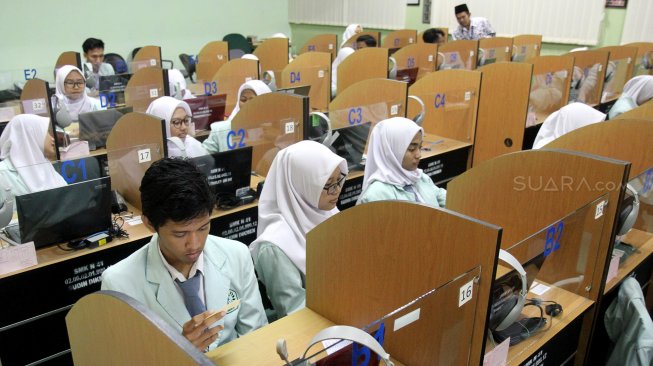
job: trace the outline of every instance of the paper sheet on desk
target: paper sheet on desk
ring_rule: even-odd
[[[36,265],[37,261],[35,249],[33,242],[26,243],[16,246],[10,246],[0,250],[0,274],[3,274],[19,270]]]

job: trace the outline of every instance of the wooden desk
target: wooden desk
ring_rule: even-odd
[[[604,290],[604,294],[608,294],[617,288],[617,287],[625,278],[638,270],[653,254],[653,234],[642,231],[633,228],[623,239],[623,242],[630,244],[638,250],[620,263],[617,274],[614,278],[607,282]],[[650,278],[650,274],[642,279],[647,280]]]

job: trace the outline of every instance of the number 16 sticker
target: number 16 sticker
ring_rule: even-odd
[[[473,286],[474,280],[472,280],[461,287],[460,286],[459,299],[459,304],[458,306],[460,307],[466,303],[472,298],[473,294]]]

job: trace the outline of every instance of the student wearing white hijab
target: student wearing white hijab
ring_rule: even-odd
[[[276,156],[265,182],[259,201],[258,238],[249,246],[260,281],[265,284],[267,292],[278,318],[305,307],[306,241],[306,233],[339,211],[335,207],[348,171],[346,160],[334,154],[325,146],[313,141],[301,141],[281,150]]]
[[[57,70],[55,81],[56,87],[57,109],[65,108],[72,121],[78,121],[78,114],[103,109],[99,100],[94,98],[89,97],[86,93],[86,80],[81,70],[74,66],[69,65],[65,65]]]
[[[180,70],[174,69],[168,69],[168,80],[169,84],[170,96],[180,100],[192,99],[196,97],[188,90],[186,81],[183,75]]]
[[[547,117],[541,127],[536,137],[533,145],[533,149],[538,149],[543,147],[550,142],[567,133],[590,124],[601,122],[605,120],[606,115],[583,103],[576,102],[567,105]]]
[[[66,185],[65,180],[55,170],[50,161],[56,159],[54,139],[51,133],[50,122],[49,118],[28,114],[21,114],[12,118],[5,128],[0,138],[0,186],[0,195],[3,195],[2,201],[10,200],[15,196],[36,192],[59,187]]]
[[[241,85],[238,92],[236,105],[226,121],[217,122],[211,123],[211,131],[209,135],[202,145],[207,152],[212,153],[220,152],[228,150],[227,139],[228,134],[231,129],[231,122],[238,113],[241,107],[250,100],[259,95],[269,93],[271,92],[270,88],[263,82],[259,80],[250,80]]]
[[[444,207],[446,200],[446,190],[438,187],[432,182],[431,178],[418,168],[423,140],[423,129],[410,119],[399,117],[394,117],[380,122],[373,128],[370,138],[364,176],[362,191],[357,204],[381,200],[400,200],[417,202],[439,207]]]
[[[168,157],[174,157],[178,156],[185,157],[196,157],[208,154],[200,142],[188,134],[192,113],[187,103],[168,96],[164,96],[152,101],[146,112],[157,117],[165,120],[166,133],[168,150]]]
[[[623,92],[617,101],[609,111],[609,119],[612,119],[619,115],[637,107],[645,103],[653,98],[653,76],[649,75],[640,75],[642,76],[637,76],[629,80],[624,86]]]
[[[339,65],[348,57],[356,51],[350,47],[344,47],[339,50],[337,55],[332,64],[332,72],[331,76],[332,78],[331,82],[332,96],[335,97],[337,90],[337,73]]]
[[[346,42],[352,37],[356,34],[363,32],[363,27],[359,24],[349,24],[351,25],[347,26],[343,34],[343,36],[341,44],[341,48],[346,47],[351,47],[351,43],[350,45],[345,45]]]

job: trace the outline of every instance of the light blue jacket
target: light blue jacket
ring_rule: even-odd
[[[231,119],[226,121],[215,122],[210,125],[211,129],[209,136],[203,141],[202,146],[209,154],[226,151],[228,150],[227,140],[228,134],[231,129]]]
[[[414,193],[406,191],[403,187],[398,186],[378,181],[374,181],[358,198],[357,204],[375,201],[386,200],[417,201]],[[423,203],[437,207],[444,207],[446,202],[446,190],[442,188],[438,188],[427,174],[422,173],[420,177],[413,187],[419,194],[423,201]]]
[[[626,112],[631,110],[637,107],[637,105],[634,100],[630,96],[622,95],[615,103],[611,108],[608,114],[609,119],[613,119],[619,115]]]
[[[646,307],[644,296],[638,281],[629,276],[622,284],[619,290],[618,296],[610,305],[606,311],[604,320],[608,335],[615,345],[606,365],[653,365],[653,323]]]
[[[238,298],[242,301],[239,306],[213,325],[225,325],[219,337],[209,348],[212,349],[267,324],[252,261],[247,247],[239,242],[209,235],[204,248],[204,287],[207,310],[219,310],[230,300]],[[102,275],[102,290],[112,290],[124,293],[139,301],[152,310],[181,333],[183,325],[191,319],[183,300],[174,283],[159,254],[158,236],[156,233],[149,243],[123,260],[107,269]]]
[[[267,242],[260,242],[256,257],[254,257],[255,268],[261,282],[265,285],[267,294],[273,306],[276,316],[270,317],[270,320],[278,319],[305,307],[305,276],[293,263],[283,251],[283,250],[273,243]]]

